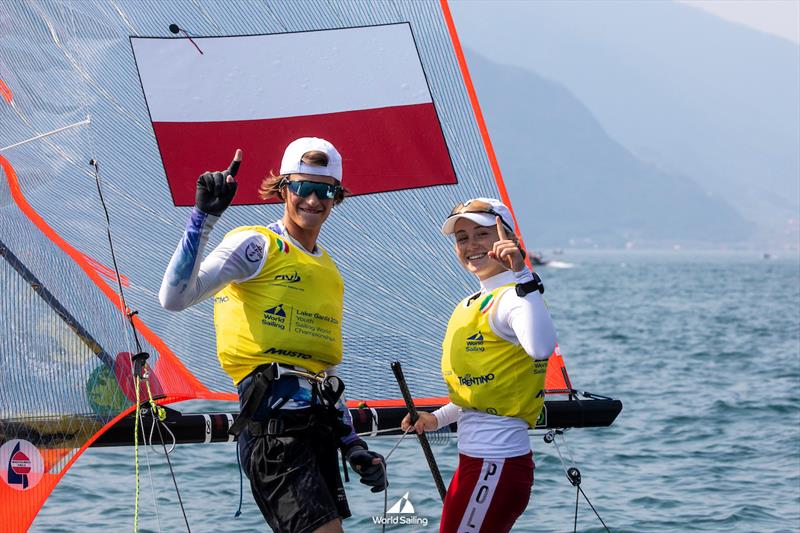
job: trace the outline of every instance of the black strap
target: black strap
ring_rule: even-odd
[[[251,421],[263,399],[271,384],[278,376],[278,367],[276,363],[271,364],[259,367],[251,374],[252,380],[244,395],[243,404],[239,415],[236,420],[229,429],[228,433],[237,437],[247,424]]]
[[[534,292],[544,293],[544,287],[542,283],[541,279],[536,272],[532,272],[533,280],[521,284],[517,284],[515,288],[516,289],[516,293],[519,297],[523,297],[528,294]]]

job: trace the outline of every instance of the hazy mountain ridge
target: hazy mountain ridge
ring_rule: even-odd
[[[729,22],[688,6],[667,2],[536,2],[455,2],[451,5],[462,42],[495,62],[518,66],[566,86],[592,113],[609,134],[632,153],[671,175],[685,175],[718,198],[724,198],[744,217],[759,224],[759,231],[749,237],[751,244],[764,243],[797,247],[800,212],[800,75],[800,48],[794,43]]]
[[[681,175],[668,173],[641,161],[609,136],[585,106],[563,87],[523,69],[495,64],[467,49],[466,56],[489,132],[524,235],[533,247],[579,245],[623,246],[628,243],[659,246],[682,242],[705,243],[717,241],[734,242],[747,238],[754,229],[724,201],[707,194],[693,181]]]

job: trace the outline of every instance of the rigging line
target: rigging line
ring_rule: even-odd
[[[141,353],[142,349],[133,320],[133,316],[138,313],[129,309],[126,302],[113,244],[110,219],[107,207],[103,196],[98,162],[93,158],[89,163],[94,169],[94,174],[100,201],[102,207],[106,218],[106,227],[113,268],[115,274],[120,297],[120,303],[125,312],[129,320],[135,343],[137,353]]]
[[[148,446],[153,449],[154,453],[162,454],[153,445],[153,433],[156,425],[155,422],[155,417],[153,417],[153,422],[150,429],[149,436],[149,442],[147,442]],[[167,455],[172,453],[176,446],[177,440],[173,432],[165,424],[164,428],[169,434],[172,438],[172,443],[167,451]]]
[[[91,124],[91,117],[87,115],[85,120],[72,124],[44,133],[35,136],[2,148],[0,148],[0,152],[4,152],[10,149],[56,134],[79,126]]]
[[[153,479],[151,461],[150,461],[148,449],[151,446],[146,446],[144,449],[147,466],[148,476],[150,483],[150,493],[152,497],[158,531],[162,531],[158,507],[158,503],[156,497],[156,486]],[[144,431],[144,423],[142,422],[141,426],[142,438],[144,442],[148,442]],[[131,359],[131,372],[133,372],[133,362]]]
[[[573,533],[577,533],[577,521],[578,513],[579,495],[580,487],[576,485],[575,513],[574,511],[574,522]]]
[[[384,489],[384,506],[382,526],[382,533],[385,532],[386,522],[387,522],[386,517],[388,513],[388,470],[386,464],[393,453],[398,447],[402,441],[410,431],[413,425],[404,431],[391,450],[385,455],[384,462],[380,463],[383,470],[386,486]]]
[[[577,486],[578,491],[582,494],[584,498],[587,502],[608,533],[612,533],[608,527],[600,516],[599,514],[592,504],[579,484]],[[577,494],[576,497],[577,499]]]
[[[188,532],[191,533],[191,529],[188,520],[185,509],[178,486],[173,467],[165,444],[163,435],[161,431],[162,422],[159,417],[156,423],[158,430],[160,440],[165,453],[164,453],[169,469],[182,513]],[[151,405],[155,404],[151,396]],[[151,394],[149,388],[149,382],[148,385],[148,393]],[[151,415],[156,419],[156,417],[151,411]]]
[[[563,468],[567,477],[571,484],[577,488],[576,497],[575,528],[577,523],[577,507],[578,493],[582,494],[608,533],[612,533],[590,501],[580,485],[581,483],[581,475],[579,469],[574,467],[568,468],[567,467],[557,442],[557,436],[561,435],[565,447],[570,455],[570,464],[575,464],[572,453],[567,444],[564,435],[564,431],[560,430],[550,430],[544,437],[544,442],[554,444]]]

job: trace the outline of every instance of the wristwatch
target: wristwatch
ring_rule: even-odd
[[[516,293],[519,297],[523,297],[528,294],[534,292],[544,293],[544,287],[541,280],[540,276],[535,272],[531,272],[533,279],[525,283],[517,284],[515,288]]]

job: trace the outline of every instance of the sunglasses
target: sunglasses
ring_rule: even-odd
[[[307,197],[313,193],[321,200],[335,199],[336,195],[341,191],[341,186],[326,183],[311,181],[286,181],[287,188],[293,193],[303,198]]]
[[[500,218],[502,223],[512,234],[513,232],[510,225],[506,222],[502,216],[494,210],[491,204],[480,200],[472,200],[465,203],[461,203],[454,207],[448,218],[466,213],[486,213]]]

